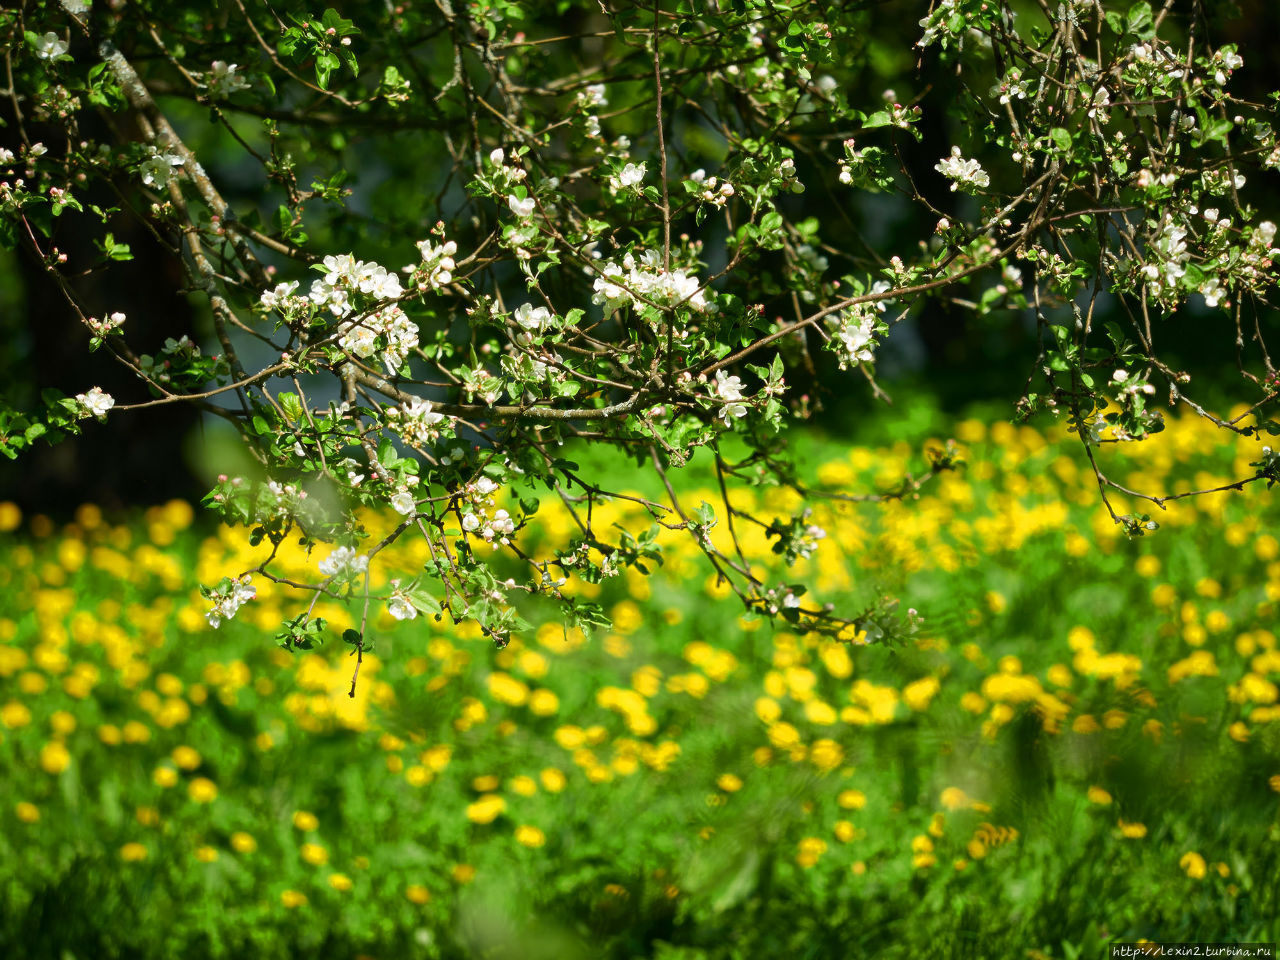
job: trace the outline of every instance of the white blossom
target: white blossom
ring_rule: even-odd
[[[514,309],[513,318],[524,329],[535,332],[541,332],[547,329],[553,322],[553,316],[548,308],[544,306],[535,307],[530,304],[526,303]]]
[[[52,32],[48,32],[38,38],[35,45],[36,54],[42,59],[53,60],[67,53],[70,45]]]
[[[699,280],[680,269],[664,270],[661,251],[649,250],[637,255],[628,251],[621,264],[606,262],[599,265],[600,274],[594,282],[593,303],[606,305],[606,312],[628,304],[640,304],[637,296],[664,305],[684,304],[697,311],[706,311],[711,309]]]
[[[79,394],[75,398],[86,412],[86,415],[92,415],[100,420],[105,418],[106,414],[115,404],[113,397],[96,386],[85,393]]]
[[[457,244],[453,240],[437,244],[425,239],[417,244],[422,262],[418,275],[420,288],[424,286],[433,289],[437,289],[452,282],[452,272],[456,267],[454,256],[457,251]]]
[[[535,200],[531,197],[521,199],[513,195],[508,195],[508,206],[517,218],[524,220],[532,217],[535,210]]]
[[[610,184],[615,191],[627,189],[639,185],[643,181],[646,171],[646,163],[637,164],[627,163],[617,175],[610,178]]]
[[[743,398],[741,379],[735,375],[727,375],[724,370],[716,371],[716,381],[714,387],[715,396],[723,403],[718,414],[727,427],[733,419],[745,416],[748,411],[747,406],[741,402]]]
[[[231,620],[244,603],[256,598],[256,588],[252,586],[250,577],[247,573],[240,579],[232,580],[229,588],[224,592],[213,592],[211,596],[213,603],[212,609],[206,612],[206,619],[214,629],[218,628],[223,620]]]
[[[205,74],[205,83],[212,97],[224,97],[244,89],[248,89],[250,85],[243,75],[237,73],[238,65],[233,63],[229,64],[224,61],[218,60],[212,62],[210,71]]]
[[[262,307],[269,310],[284,306],[289,299],[294,295],[299,286],[299,281],[290,281],[278,284],[273,290],[263,292],[259,301]]]
[[[388,613],[397,620],[411,620],[416,618],[417,611],[406,594],[400,587],[400,580],[394,579],[389,582],[393,592],[387,604]]]
[[[953,181],[951,188],[953,192],[963,185],[967,193],[970,188],[984,188],[990,185],[989,177],[976,160],[962,158],[960,148],[953,145],[951,156],[942,159],[934,168]]]
[[[1204,297],[1206,306],[1211,308],[1217,307],[1221,300],[1226,294],[1225,290],[1217,277],[1212,277],[1199,287],[1199,291]]]
[[[97,336],[102,337],[121,327],[126,320],[126,315],[121,312],[115,312],[108,317],[102,320],[91,318],[88,319],[88,324]]]
[[[415,397],[407,404],[388,410],[388,417],[397,422],[395,428],[407,442],[423,444],[434,442],[440,437],[441,425],[446,419],[445,415],[433,410],[431,401]]]
[[[580,92],[577,97],[577,102],[585,108],[602,108],[608,105],[605,85],[602,83],[589,85]]]
[[[837,334],[842,350],[838,351],[841,368],[874,360],[874,350],[877,345],[875,338],[877,319],[877,308],[880,304],[859,304],[842,314]]]
[[[319,563],[319,571],[327,577],[334,578],[350,576],[367,572],[369,559],[366,555],[356,553],[353,547],[342,546],[337,548],[326,558]]]
[[[736,401],[743,399],[741,379],[735,375],[727,375],[722,369],[716,372],[715,393],[722,401]]]
[[[150,154],[139,166],[139,171],[142,176],[142,181],[145,185],[163,189],[174,178],[176,168],[182,167],[184,161],[182,157],[176,154],[160,152],[154,146],[149,148]]]

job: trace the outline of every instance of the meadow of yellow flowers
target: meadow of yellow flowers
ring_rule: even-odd
[[[683,533],[663,532],[664,563],[656,575],[565,587],[606,604],[613,628],[591,637],[549,621],[499,651],[466,625],[380,616],[352,698],[352,662],[336,637],[360,613],[321,603],[336,642],[299,654],[274,647],[273,634],[306,600],[271,583],[215,634],[196,586],[256,565],[242,531],[201,527],[188,504],[174,501],[118,522],[87,504],[65,525],[0,503],[0,778],[0,946],[12,956],[708,957],[918,955],[1071,957],[1098,954],[1113,939],[1276,940],[1280,909],[1280,654],[1273,631],[1280,581],[1277,511],[1264,484],[1169,504],[1156,534],[1128,541],[1102,508],[1088,463],[1060,428],[954,423],[967,467],[940,475],[915,498],[869,506],[830,501],[814,515],[829,536],[788,578],[806,581],[819,601],[855,602],[892,592],[926,618],[918,641],[896,648],[789,633],[741,615]],[[1258,441],[1223,450],[1211,425],[1189,420],[1146,443],[1108,448],[1108,470],[1130,488],[1212,487],[1253,473]],[[833,490],[888,488],[919,463],[924,436],[869,449],[810,439],[814,483]],[[547,502],[526,547],[544,555],[570,534],[570,517]],[[425,561],[412,544],[383,551],[371,572],[375,589]],[[789,492],[762,490],[736,495],[766,520],[797,508]],[[747,535],[742,549],[763,574],[777,561],[764,537]],[[642,529],[649,519],[618,500],[603,524]],[[296,548],[284,566],[302,576],[316,561]],[[687,486],[690,502],[719,496]]]

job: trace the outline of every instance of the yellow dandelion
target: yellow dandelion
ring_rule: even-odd
[[[351,890],[353,885],[352,881],[347,875],[339,873],[332,873],[328,878],[328,882],[331,888],[340,892],[345,892]]]
[[[55,740],[45,744],[42,748],[40,754],[40,765],[48,774],[57,775],[65,771],[70,764],[71,756],[65,745],[60,741]]]
[[[859,810],[863,809],[866,804],[866,796],[862,791],[854,789],[848,789],[839,793],[837,797],[837,804],[844,809]]]
[[[528,704],[529,711],[537,716],[551,716],[558,712],[559,706],[559,698],[555,693],[547,689],[536,689],[529,695]]]
[[[148,850],[143,844],[135,842],[131,842],[123,845],[120,849],[119,854],[121,859],[126,862],[138,862],[147,858],[148,854]]]
[[[536,826],[522,825],[515,829],[515,839],[522,845],[531,848],[538,848],[544,845],[546,841],[545,833]]]
[[[731,773],[726,773],[719,776],[715,782],[718,788],[728,793],[736,792],[742,788],[743,782],[741,778]]]
[[[940,803],[947,810],[953,811],[968,806],[970,802],[968,795],[962,789],[952,786],[943,789],[940,795]]]
[[[461,863],[454,866],[451,872],[451,876],[455,882],[464,885],[471,883],[474,879],[476,873],[476,869],[472,864]]]
[[[319,825],[318,818],[313,814],[307,811],[299,811],[294,813],[292,820],[294,827],[301,831],[308,832],[316,830]]]
[[[212,780],[202,777],[197,777],[189,783],[188,791],[190,799],[197,803],[210,803],[217,798],[218,788]]]
[[[180,769],[192,771],[198,768],[202,761],[201,755],[192,747],[184,745],[175,748],[171,755],[174,762]]]
[[[478,824],[489,824],[506,810],[506,800],[497,794],[486,794],[467,806],[466,815],[469,820]]]
[[[39,822],[40,818],[40,812],[37,806],[27,801],[20,801],[15,806],[15,814],[19,820],[25,823],[32,824]]]
[[[303,906],[307,903],[307,897],[299,891],[288,889],[281,893],[280,898],[282,904],[285,908],[292,909]]]
[[[138,721],[130,721],[125,723],[121,730],[123,741],[129,744],[144,744],[150,741],[152,733],[149,727]]]
[[[239,831],[232,834],[230,838],[230,844],[235,851],[242,854],[248,854],[254,852],[257,848],[257,843],[254,837],[246,832]]]
[[[302,859],[307,863],[314,866],[320,866],[326,864],[329,859],[329,853],[327,849],[321,845],[309,842],[303,844],[299,849],[299,853]]]
[[[1189,851],[1180,858],[1179,865],[1189,878],[1199,880],[1205,877],[1208,869],[1205,859],[1197,852]]]
[[[418,884],[406,886],[404,894],[406,899],[410,902],[418,905],[422,905],[428,903],[431,897],[430,893],[426,887]]]
[[[211,846],[204,845],[196,848],[194,852],[195,857],[202,862],[206,863],[210,863],[214,862],[218,859],[219,853],[217,849]]]

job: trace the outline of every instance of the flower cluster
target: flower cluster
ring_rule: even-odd
[[[850,310],[844,316],[844,320],[838,331],[840,344],[843,348],[839,360],[841,369],[864,362],[874,362],[874,350],[877,345],[875,338],[877,318],[874,314],[863,310]]]
[[[525,303],[516,308],[513,312],[512,317],[521,328],[531,334],[539,334],[544,332],[553,325],[555,318],[549,309],[544,306],[535,307],[529,303]]]
[[[322,262],[325,272],[322,278],[313,281],[309,296],[310,300],[319,307],[327,307],[334,316],[344,317],[350,314],[354,308],[350,301],[350,293],[357,292],[378,301],[399,299],[403,294],[399,277],[379,264],[355,260],[350,254],[325,256]]]
[[[451,240],[437,244],[425,239],[417,244],[422,262],[414,275],[419,290],[436,290],[451,283],[456,265],[453,258],[457,251],[457,244]]]
[[[222,621],[232,619],[244,603],[256,597],[256,588],[252,585],[250,576],[246,574],[238,579],[225,579],[219,588],[207,592],[207,598],[213,601],[213,606],[205,615],[208,622],[215,629],[219,627]]]
[[[347,546],[340,546],[334,550],[323,560],[319,562],[318,567],[321,574],[332,579],[343,580],[352,578],[368,571],[369,559],[367,555],[357,554],[353,547]]]
[[[584,129],[587,137],[593,140],[598,140],[602,138],[602,132],[599,117],[594,111],[606,107],[608,103],[605,85],[603,83],[589,85],[579,92],[576,99],[576,104],[581,112]]]
[[[607,312],[629,305],[637,306],[646,301],[662,306],[685,304],[697,311],[708,311],[712,306],[706,299],[699,280],[680,269],[663,270],[661,250],[648,250],[636,255],[630,252],[624,255],[621,265],[607,261],[598,267],[600,274],[594,282],[593,303],[604,305]]]
[[[79,394],[75,398],[80,404],[84,411],[85,416],[92,415],[100,420],[105,418],[106,414],[115,404],[113,397],[96,386],[85,393]]]
[[[249,88],[250,84],[242,74],[237,73],[238,65],[219,60],[212,62],[210,70],[204,75],[204,83],[208,90],[211,98],[220,99],[242,90]]]
[[[697,195],[701,201],[716,207],[723,207],[729,198],[735,194],[735,189],[732,184],[727,181],[721,181],[713,176],[708,177],[705,170],[700,168],[691,173],[688,179],[694,184],[697,191]],[[794,178],[794,165],[792,161],[788,160],[791,164],[791,173]]]
[[[1015,67],[1008,70],[1000,83],[992,87],[990,93],[998,98],[998,103],[1002,105],[1008,104],[1014,100],[1025,100],[1030,86],[1030,81],[1024,77],[1021,70]]]
[[[503,148],[496,148],[490,152],[488,159],[492,169],[490,176],[496,190],[500,192],[522,182],[526,179],[527,173],[521,166],[506,163],[506,153]]]
[[[392,304],[384,308],[346,322],[340,329],[339,347],[363,359],[371,357],[381,349],[381,359],[389,372],[395,372],[402,367],[410,351],[418,345],[419,328],[397,305]]]
[[[278,284],[274,289],[262,293],[259,300],[260,305],[266,310],[279,309],[286,310],[292,305],[302,299],[294,296],[299,286],[299,281],[289,281]]]
[[[1142,271],[1152,294],[1158,297],[1162,294],[1169,294],[1176,290],[1186,272],[1186,267],[1190,257],[1186,241],[1188,231],[1185,225],[1176,220],[1170,215],[1165,216],[1160,232],[1155,238],[1148,251],[1148,262],[1143,266]]]
[[[89,318],[87,321],[88,325],[98,337],[104,337],[121,327],[127,318],[123,312],[116,312],[103,319]]]
[[[643,181],[646,171],[646,164],[627,163],[618,174],[610,177],[609,182],[610,186],[616,193],[639,186]]]
[[[1233,71],[1243,66],[1244,60],[1236,51],[1235,45],[1228,45],[1215,52],[1211,62],[1214,69],[1213,79],[1220,86],[1225,86],[1229,77]]]
[[[493,510],[496,495],[500,485],[488,477],[482,475],[477,479],[467,484],[460,493],[467,505],[461,512],[461,524],[464,531],[492,542],[495,538],[502,544],[508,544],[510,535],[514,533],[515,525],[507,510],[503,509]]]
[[[390,580],[391,594],[387,602],[388,613],[397,620],[411,620],[416,618],[417,611],[408,596],[406,591],[401,588],[401,580],[397,578]]]
[[[388,409],[387,415],[397,433],[408,442],[419,444],[430,444],[436,442],[442,433],[450,424],[445,415],[433,410],[431,401],[415,398],[408,403]]]
[[[743,417],[747,412],[747,406],[743,403],[742,382],[740,378],[735,375],[731,376],[721,370],[716,372],[713,392],[715,397],[722,405],[718,415],[724,422],[726,426],[730,425],[733,419]]]
[[[950,189],[954,191],[961,187],[965,188],[965,192],[971,192],[975,189],[988,187],[991,180],[976,159],[963,159],[959,146],[953,146],[951,156],[941,159],[934,168],[953,181]]]
[[[294,484],[270,480],[267,484],[267,491],[274,499],[274,508],[273,512],[275,517],[285,517],[297,514],[299,503],[307,498],[307,492]],[[260,513],[256,515],[260,518],[264,515]]]
[[[605,85],[601,83],[589,85],[579,92],[576,99],[579,106],[589,109],[605,108],[608,104]]]
[[[178,169],[182,167],[184,162],[182,157],[172,153],[162,152],[155,147],[150,146],[148,156],[138,165],[143,184],[159,189],[165,188],[175,177]]]

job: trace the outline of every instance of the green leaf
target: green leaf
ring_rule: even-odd
[[[318,86],[322,89],[327,89],[331,72],[339,66],[339,61],[336,55],[332,53],[322,53],[316,57],[315,66],[315,72]]]
[[[1126,17],[1127,30],[1145,39],[1154,35],[1154,18],[1151,6],[1146,0],[1141,0],[1131,6]]]
[[[278,399],[288,418],[292,422],[296,422],[302,419],[303,413],[302,403],[297,395],[291,392],[283,392],[278,395]]]

